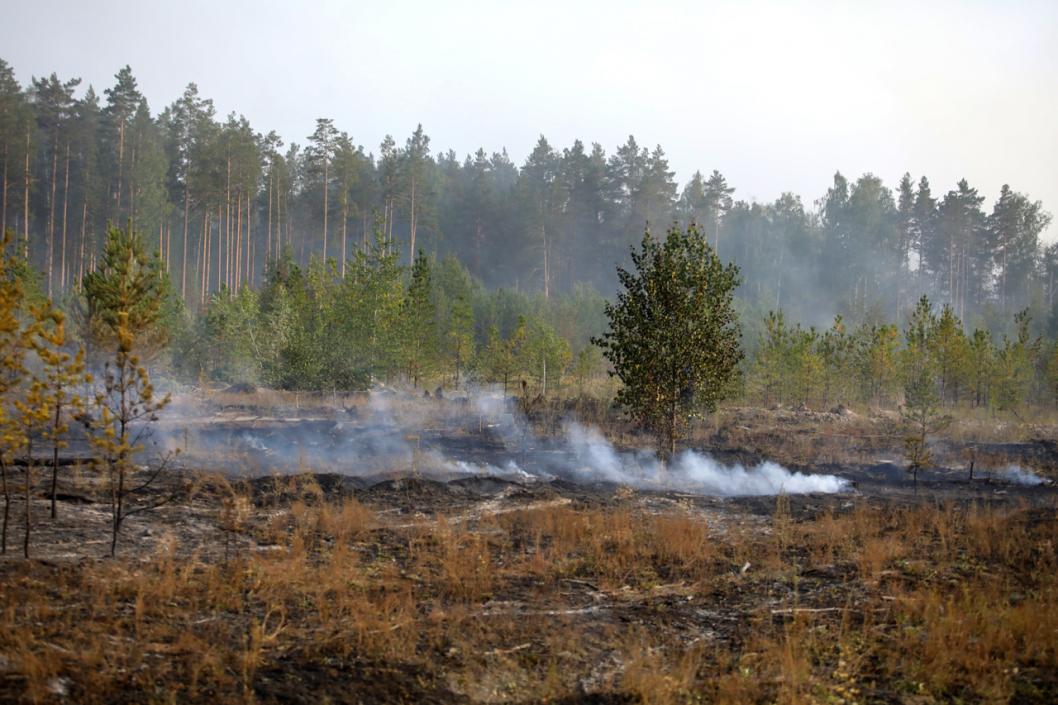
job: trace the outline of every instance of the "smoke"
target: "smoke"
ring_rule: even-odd
[[[749,468],[738,464],[727,466],[702,453],[687,450],[665,465],[649,450],[618,450],[597,429],[569,420],[557,436],[540,436],[507,398],[492,390],[476,390],[464,398],[428,399],[389,390],[375,390],[352,410],[340,408],[269,408],[267,417],[211,408],[184,398],[163,421],[157,435],[162,449],[182,448],[184,465],[213,467],[246,474],[287,473],[309,471],[339,473],[362,477],[395,474],[415,474],[442,479],[476,475],[493,476],[519,482],[549,481],[559,478],[581,484],[602,482],[656,490],[672,490],[722,497],[841,492],[849,488],[849,482],[836,476],[796,473],[770,461]]]
[[[671,489],[713,496],[752,496],[784,494],[835,493],[849,489],[849,481],[833,475],[812,475],[790,471],[775,462],[765,461],[750,469],[739,464],[725,466],[708,456],[691,450],[683,451],[667,467],[648,452],[619,452],[595,429],[571,422],[566,429],[566,436],[573,455],[578,463],[572,474],[577,477],[655,489]]]
[[[989,475],[990,479],[996,480],[1013,484],[1025,486],[1037,486],[1043,484],[1045,480],[1030,470],[1024,469],[1017,465],[1011,465],[1001,470],[991,472]]]

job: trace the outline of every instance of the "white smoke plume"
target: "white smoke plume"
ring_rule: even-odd
[[[1042,484],[1046,481],[1031,470],[1024,469],[1017,465],[1010,465],[1002,470],[994,471],[988,475],[991,479],[1018,485],[1027,486],[1037,486]]]
[[[667,467],[649,453],[620,453],[595,429],[570,422],[566,430],[569,446],[578,463],[573,470],[574,476],[647,488],[672,489],[714,496],[747,496],[840,492],[849,489],[849,481],[833,475],[815,475],[792,472],[774,462],[766,461],[750,469],[738,464],[725,466],[708,456],[689,450],[679,454]]]
[[[318,407],[309,415],[298,409],[282,409],[264,423],[261,417],[246,417],[246,422],[216,415],[217,424],[206,418],[218,412],[193,405],[181,409],[185,418],[197,420],[190,439],[186,424],[161,433],[166,448],[184,443],[197,461],[219,463],[223,457],[237,457],[242,464],[231,468],[236,472],[334,472],[361,477],[397,473],[446,478],[471,475],[489,475],[519,482],[549,481],[558,478],[578,483],[604,482],[646,489],[683,491],[716,497],[840,492],[849,489],[850,482],[836,476],[795,473],[771,461],[751,467],[722,465],[707,455],[687,450],[665,465],[651,451],[618,451],[598,430],[570,420],[558,437],[537,436],[524,416],[500,393],[483,389],[463,398],[431,400],[387,390],[373,392],[355,415],[336,408],[323,415]]]

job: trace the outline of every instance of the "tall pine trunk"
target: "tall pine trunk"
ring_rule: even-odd
[[[266,263],[271,261],[272,253],[272,239],[273,233],[272,229],[273,191],[273,179],[272,168],[269,168],[268,189],[267,224],[266,247]]]
[[[325,156],[324,161],[323,200],[323,259],[325,263],[327,259],[328,241],[328,196],[329,190],[328,186],[329,180],[329,166],[328,161]]]
[[[123,116],[119,122],[118,168],[118,174],[115,198],[115,209],[116,217],[114,218],[115,222],[120,222],[121,203],[122,195],[122,187],[124,159],[124,136],[125,130],[124,119]]]
[[[137,192],[137,187],[135,177],[135,167],[137,156],[138,138],[131,145],[130,150],[128,184],[128,221],[130,230],[136,229],[136,219],[137,217],[135,196]]]
[[[23,258],[28,260],[29,256],[29,204],[31,177],[30,164],[31,130],[27,127],[25,146],[26,150],[25,154],[23,180],[24,184],[23,205]]]
[[[6,234],[7,230],[8,189],[8,148],[5,142],[2,172],[2,184],[0,184],[0,235]]]
[[[242,266],[243,259],[242,256],[242,193],[239,191],[236,198],[236,209],[234,251],[235,255],[232,293],[234,294],[241,285],[244,272]]]
[[[483,251],[484,240],[483,225],[479,216],[475,223],[475,246],[473,255],[474,269],[474,274],[481,275],[481,254]]]
[[[78,264],[78,270],[77,285],[83,280],[85,271],[86,245],[87,217],[88,204],[86,198],[82,204],[82,214],[80,236]]]
[[[279,192],[277,184],[276,189],[276,228],[274,246],[275,250],[274,255],[276,260],[278,260],[282,251],[284,238],[283,235],[283,214],[282,207],[283,201],[281,192]]]
[[[50,186],[48,201],[47,252],[46,257],[47,293],[50,299],[53,295],[54,279],[55,203],[57,186],[57,136],[53,136],[51,151],[52,155],[52,160]]]
[[[254,279],[254,273],[253,269],[254,261],[254,243],[252,235],[252,217],[251,198],[248,193],[246,201],[246,259],[245,274],[247,283],[252,286]]]
[[[215,291],[219,291],[223,282],[223,257],[225,220],[223,216],[223,207],[218,204],[217,211],[217,235],[216,272],[216,282]]]
[[[344,277],[345,275],[347,255],[347,237],[348,215],[348,203],[346,198],[343,207],[342,232],[341,259],[341,276]]]
[[[549,299],[550,281],[550,245],[545,226],[541,226],[541,234],[543,246],[543,291],[545,299]]]
[[[232,221],[231,212],[231,157],[229,152],[227,159],[227,171],[225,197],[225,208],[224,229],[223,246],[224,254],[223,258],[224,276],[224,283],[228,288],[230,293],[232,281],[231,260],[230,251]]]
[[[416,204],[416,181],[414,177],[411,179],[410,202],[410,219],[409,228],[410,232],[409,257],[409,265],[413,264],[415,260],[416,235],[417,231]]]
[[[204,307],[208,273],[208,252],[209,244],[207,234],[208,229],[209,213],[208,208],[204,208],[202,226],[200,230],[198,266],[199,284],[198,289],[200,306]]]
[[[67,282],[67,233],[69,190],[70,156],[70,145],[67,141],[65,153],[64,180],[64,194],[62,212],[61,246],[60,269],[60,289],[65,290]]]
[[[188,160],[188,167],[185,173],[184,194],[184,209],[183,230],[182,253],[181,282],[181,297],[186,299],[186,293],[187,275],[186,277],[187,265],[188,235],[189,225],[189,188],[188,177],[190,169],[190,160]]]

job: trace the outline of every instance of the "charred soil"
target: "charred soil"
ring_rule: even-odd
[[[926,703],[943,701],[1051,703],[1058,698],[1058,496],[1050,482],[1032,486],[969,478],[962,466],[934,469],[913,482],[897,463],[817,462],[798,469],[839,474],[855,483],[846,493],[722,498],[605,484],[473,475],[428,477],[414,472],[222,475],[186,465],[149,491],[167,504],[129,519],[115,559],[106,559],[107,510],[97,478],[87,470],[63,472],[58,519],[49,520],[44,489],[34,496],[33,559],[15,557],[22,506],[14,500],[7,556],[0,562],[0,702],[494,703],[499,702],[677,703],[728,702]],[[484,454],[513,452],[490,443],[486,429],[451,436]],[[1045,477],[1053,456],[1042,454],[1030,464]],[[1033,445],[1015,443],[1002,462]]]

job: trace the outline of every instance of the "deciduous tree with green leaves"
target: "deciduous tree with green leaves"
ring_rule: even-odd
[[[540,383],[540,395],[546,396],[550,384],[551,388],[558,388],[562,375],[571,360],[571,355],[568,342],[556,333],[553,327],[538,316],[532,316],[526,321],[525,332],[525,342],[520,351],[521,362],[519,367]]]
[[[616,302],[605,305],[610,329],[594,342],[602,348],[622,386],[616,398],[634,419],[657,434],[664,459],[674,455],[682,427],[691,417],[713,410],[729,389],[743,355],[740,343],[740,326],[732,301],[740,279],[736,264],[723,265],[696,226],[686,228],[672,227],[664,240],[656,240],[647,230],[638,249],[631,250],[632,269],[617,268],[622,290]]]

